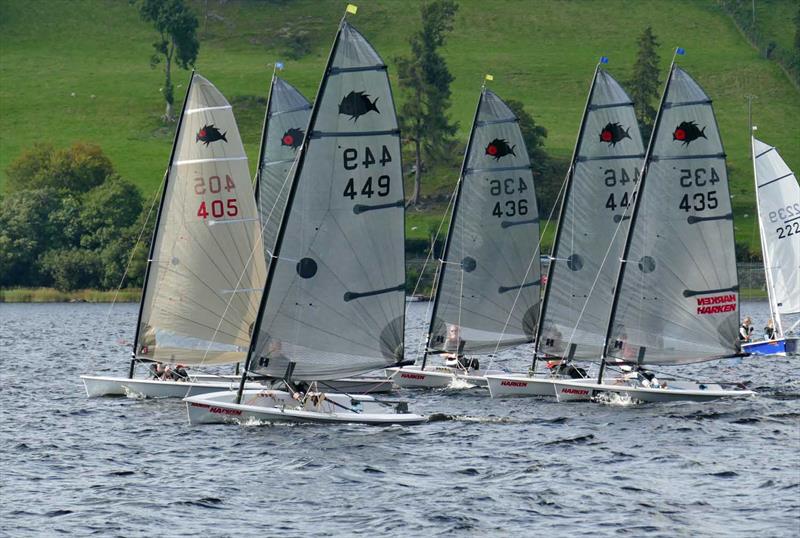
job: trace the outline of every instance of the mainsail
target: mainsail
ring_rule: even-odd
[[[766,271],[770,308],[775,321],[779,336],[784,336],[779,315],[800,313],[800,187],[795,176],[774,148],[752,137],[752,146],[756,186],[756,196],[760,223],[762,250]]]
[[[485,353],[533,341],[540,296],[539,223],[531,164],[517,118],[511,109],[493,92],[482,89],[463,164],[439,277],[429,334],[428,349],[458,351],[459,345],[447,331],[451,328],[460,337],[460,350],[473,353]]]
[[[179,125],[156,226],[143,296],[136,345],[137,357],[164,362],[179,362],[187,364],[233,363],[243,360],[257,312],[265,273],[256,207],[246,157],[230,104],[210,82],[199,75],[193,74]]]
[[[639,364],[675,364],[709,360],[736,353],[739,320],[737,279],[731,206],[725,156],[710,98],[686,72],[673,65],[671,70],[647,153],[619,275],[617,301],[612,309],[606,355]]]
[[[620,258],[626,237],[634,187],[637,182],[644,155],[643,145],[632,102],[620,85],[606,71],[596,68],[567,181],[543,303],[536,351],[555,356],[571,355],[575,358],[596,359],[602,354]]]
[[[403,357],[405,266],[404,241],[404,202],[399,131],[386,66],[378,54],[359,32],[343,20],[336,38],[312,112],[305,141],[298,160],[274,254],[276,258],[269,268],[267,284],[248,361],[248,370],[275,377],[285,377],[288,370],[295,379],[325,380],[397,364]]]
[[[305,133],[311,110],[311,104],[297,89],[282,79],[274,75],[272,79],[262,135],[260,156],[256,184],[256,201],[263,231],[262,239],[267,263],[269,262],[286,205],[291,179],[289,175],[305,137]]]

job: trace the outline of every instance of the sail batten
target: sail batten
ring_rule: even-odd
[[[427,349],[433,352],[461,350],[472,354],[487,353],[531,342],[538,312],[540,275],[538,245],[539,236],[538,215],[531,164],[516,114],[491,90],[482,89],[464,159],[442,263],[440,269]]]
[[[256,211],[246,158],[230,105],[209,81],[195,74],[192,79],[176,137],[175,147],[164,190],[161,212],[155,233],[142,300],[141,316],[136,345],[138,357],[164,362],[179,362],[187,364],[214,364],[236,362],[242,359],[250,337],[250,327],[255,320],[259,299],[258,294],[225,293],[224,290],[252,289],[261,285],[265,276]]]
[[[287,187],[286,208],[276,235],[266,287],[255,334],[249,353],[248,370],[263,375],[283,377],[292,362],[294,379],[325,380],[391,366],[401,361],[403,352],[405,267],[403,210],[403,189],[399,132],[387,72],[379,55],[352,25],[342,21],[306,129],[291,175],[280,182]]]
[[[636,184],[645,153],[631,100],[616,80],[599,67],[592,81],[574,152],[573,161],[565,192],[544,299],[537,350],[545,355],[561,357],[571,354],[574,359],[598,359],[602,353],[615,281],[624,244]]]

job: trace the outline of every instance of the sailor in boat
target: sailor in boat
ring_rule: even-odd
[[[752,325],[752,321],[750,317],[746,316],[740,326],[739,331],[739,336],[740,342],[749,342],[752,338],[752,334],[754,329]]]
[[[774,326],[774,321],[770,318],[767,323],[767,325],[764,329],[765,340],[774,340],[776,332]]]
[[[470,359],[464,356],[463,351],[466,342],[460,338],[460,329],[458,325],[454,324],[449,324],[446,338],[443,347],[443,356],[445,366],[467,370],[471,369],[475,370],[479,370],[479,361],[476,359]]]
[[[551,370],[551,375],[561,377],[567,377],[573,379],[582,379],[587,377],[587,373],[585,369],[573,365],[568,361],[558,359],[556,360],[548,360],[546,364],[547,368]]]

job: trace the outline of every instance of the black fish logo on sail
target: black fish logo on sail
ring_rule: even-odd
[[[284,146],[290,147],[295,150],[302,145],[304,138],[304,131],[299,128],[291,128],[286,131],[281,139],[281,145]]]
[[[629,128],[625,129],[618,123],[613,123],[609,122],[601,131],[599,137],[601,142],[606,142],[611,146],[615,146],[619,142],[626,138],[630,139]]]
[[[490,156],[499,161],[499,159],[509,154],[516,156],[514,150],[516,145],[510,147],[506,139],[498,139],[496,138],[488,144],[485,150],[485,154]]]
[[[688,146],[689,143],[699,138],[707,138],[704,133],[705,128],[704,126],[701,130],[694,121],[685,121],[680,123],[673,133],[673,140],[682,142],[684,146]]]
[[[364,92],[359,92],[351,91],[348,95],[343,98],[339,106],[339,114],[343,114],[349,116],[355,122],[359,117],[364,115],[371,111],[381,114],[376,105],[378,98],[372,101],[369,100],[369,95]]]
[[[207,147],[210,143],[221,140],[224,140],[227,144],[226,133],[222,133],[212,124],[201,127],[196,136],[196,142],[203,142]]]

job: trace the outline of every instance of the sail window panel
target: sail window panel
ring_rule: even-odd
[[[448,252],[440,279],[435,321],[432,328],[430,347],[436,349],[447,345],[445,335],[448,325],[458,325],[465,352],[484,353],[532,342],[539,305],[541,281],[538,245],[539,233],[538,212],[530,160],[516,119],[511,110],[492,92],[485,90],[482,94],[476,125],[472,133],[455,219],[451,224]]]
[[[169,171],[147,286],[144,292],[140,336],[137,350],[147,349],[143,356],[160,360],[178,360],[187,364],[236,362],[241,359],[240,349],[248,346],[251,326],[255,320],[265,275],[259,227],[248,166],[233,115],[224,98],[207,80],[195,74],[187,107],[207,110],[184,116],[177,142],[173,165]]]
[[[754,139],[755,169],[758,191],[759,217],[763,235],[763,247],[766,252],[773,291],[773,301],[779,314],[789,314],[800,313],[800,188],[797,179],[776,150],[769,151],[771,147]]]
[[[382,70],[351,70],[327,77],[323,84],[309,138],[296,173],[294,199],[286,217],[280,245],[251,362],[251,369],[269,375],[283,377],[288,361],[295,362],[294,379],[328,379],[392,365],[402,358],[405,294],[403,185],[398,127],[387,74]],[[332,66],[349,68],[383,63],[365,40],[345,22],[340,34]],[[324,132],[327,136],[316,138],[314,132]]]
[[[575,344],[575,359],[597,359],[602,353],[619,265],[619,259],[623,250],[633,203],[633,191],[639,177],[644,149],[631,100],[612,76],[599,69],[589,100],[581,136],[577,143],[576,158],[560,225],[559,242],[556,246],[547,293],[548,297],[543,317],[539,350],[549,355],[565,356],[570,344]]]
[[[640,348],[646,348],[642,363],[648,364],[674,364],[708,360],[736,352],[739,319],[738,302],[738,284],[735,261],[732,216],[725,159],[724,153],[711,104],[707,103],[662,109],[653,147],[654,160],[649,163],[640,200],[639,213],[632,232],[609,349],[609,355],[630,360],[638,356]],[[675,68],[665,102],[676,103],[698,100],[702,91],[681,69]]]
[[[268,266],[285,208],[291,181],[290,174],[305,137],[312,105],[294,87],[278,77],[274,77],[271,90],[266,132],[257,189],[258,210],[263,230],[262,241]]]

